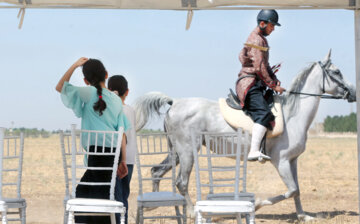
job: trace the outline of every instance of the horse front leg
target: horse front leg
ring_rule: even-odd
[[[189,180],[193,165],[194,161],[193,155],[191,147],[183,147],[181,148],[182,150],[177,152],[180,159],[180,167],[176,182],[176,185],[181,195],[185,197],[187,204],[187,214],[188,214],[192,217],[194,217],[194,207],[188,192],[188,188]]]
[[[276,167],[278,171],[280,176],[285,184],[287,186],[288,190],[285,194],[269,198],[265,200],[259,201],[256,204],[255,210],[256,209],[257,210],[264,206],[271,205],[275,204],[281,201],[292,197],[296,197],[300,195],[299,189],[295,181],[292,171],[290,163],[290,161],[286,160],[282,160],[284,161],[280,161],[278,167]]]
[[[313,219],[315,218],[308,215],[307,216],[303,210],[301,203],[300,196],[300,190],[298,182],[297,164],[297,158],[293,160],[290,163],[293,176],[298,189],[299,189],[299,194],[294,196],[294,200],[297,214],[298,219],[306,222],[307,221],[315,220]]]

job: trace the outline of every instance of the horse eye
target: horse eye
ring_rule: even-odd
[[[337,69],[333,71],[335,75],[339,75],[337,76],[342,77],[342,75],[340,71],[340,70]]]

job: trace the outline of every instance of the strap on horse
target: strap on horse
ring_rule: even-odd
[[[238,97],[230,87],[230,93],[228,94],[228,98],[226,99],[226,103],[232,108],[238,110],[242,110],[242,105],[241,107],[240,100],[239,101]]]

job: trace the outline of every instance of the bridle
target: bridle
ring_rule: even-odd
[[[290,91],[289,94],[294,94],[310,96],[314,96],[319,97],[323,99],[347,99],[347,98],[349,95],[350,94],[349,89],[343,82],[333,75],[334,71],[328,69],[328,68],[331,63],[331,62],[329,59],[324,65],[321,61],[315,62],[319,64],[322,69],[323,73],[323,79],[322,94],[314,94],[310,93],[298,92]],[[331,95],[325,94],[325,80],[329,79],[328,78],[337,83],[340,88],[344,89],[344,95]],[[313,68],[315,67],[314,65]]]

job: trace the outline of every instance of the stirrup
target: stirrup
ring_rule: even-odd
[[[249,161],[257,161],[262,162],[271,160],[272,159],[268,156],[260,152],[259,151],[259,155],[254,157],[248,157],[247,161],[248,160]]]
[[[267,162],[265,161],[270,161],[271,159],[269,156],[265,155],[264,156],[260,156],[258,159],[259,162],[263,164]]]

